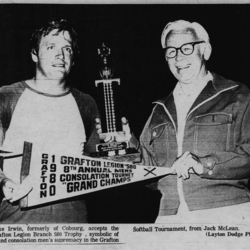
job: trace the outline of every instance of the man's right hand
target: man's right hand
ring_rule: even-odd
[[[4,195],[6,200],[10,201],[11,202],[15,201],[13,200],[14,196],[14,190],[18,189],[18,185],[14,183],[10,180],[4,180],[5,183],[3,184],[2,189]]]
[[[176,175],[180,178],[181,176],[184,180],[189,178],[190,177],[190,173],[195,173],[199,175],[201,175],[203,172],[203,167],[201,163],[198,158],[194,155],[187,151],[175,161],[171,168],[173,174],[178,174]]]
[[[8,179],[3,181],[5,182],[2,187],[3,193],[6,199],[7,200],[12,203],[13,202],[17,200],[19,200],[28,194],[32,189],[32,188],[29,177],[28,175],[22,184],[17,184]]]

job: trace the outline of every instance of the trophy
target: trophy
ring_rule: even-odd
[[[114,73],[112,65],[111,50],[103,42],[102,47],[98,49],[98,54],[100,61],[100,70],[99,72],[102,79],[94,81],[97,88],[98,100],[98,104],[99,110],[101,117],[102,133],[100,135],[100,144],[96,144],[96,151],[91,154],[92,157],[100,157],[110,159],[117,161],[123,161],[136,162],[140,160],[140,155],[138,151],[134,148],[130,147],[128,141],[117,142],[115,139],[111,142],[104,142],[104,138],[107,136],[111,136],[114,138],[116,138],[117,133],[124,133],[122,129],[121,113],[120,108],[120,79],[116,78],[112,78]]]

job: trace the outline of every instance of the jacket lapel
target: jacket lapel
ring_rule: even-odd
[[[213,96],[217,93],[215,89],[214,88],[212,81],[209,81],[205,87],[194,102],[190,109],[188,113],[196,107],[201,103],[205,101]]]
[[[220,76],[216,74],[212,73],[213,77],[213,81],[209,81],[205,88],[204,88],[195,101],[190,109],[188,113],[188,115],[201,106],[212,98],[221,92],[226,91],[226,90],[237,86],[233,81],[227,80]],[[149,127],[151,129],[161,126],[169,122],[169,115],[170,117],[171,115],[170,120],[175,123],[176,129],[177,127],[177,114],[176,107],[174,101],[173,93],[172,93],[164,100],[160,100],[156,102],[154,102],[158,104],[155,108]],[[165,105],[166,110],[164,108]],[[166,112],[167,109],[168,113]]]
[[[229,90],[238,86],[235,82],[228,80],[227,80],[220,76],[214,73],[213,74],[213,81],[209,81],[205,88],[204,88],[195,101],[189,111],[187,116],[188,116],[195,110],[196,110],[204,104],[209,102],[218,95],[222,92]]]
[[[173,94],[172,93],[164,100],[160,100],[153,103],[159,104],[155,107],[151,121],[150,126],[149,124],[150,129],[157,127],[164,124],[169,123],[169,119],[170,120],[175,123],[174,126],[177,126],[177,115],[176,108],[174,102]]]
[[[164,104],[167,109],[172,117],[172,118],[175,123],[177,129],[177,114],[176,107],[174,101],[173,93],[171,93],[171,95],[165,100]]]

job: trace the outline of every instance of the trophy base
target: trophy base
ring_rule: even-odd
[[[141,158],[141,156],[139,152],[134,148],[125,148],[127,149],[115,150],[106,151],[92,152],[90,155],[91,157],[96,158],[101,158],[115,161],[124,162],[140,162]]]

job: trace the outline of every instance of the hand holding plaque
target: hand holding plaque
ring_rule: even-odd
[[[136,149],[129,146],[129,142],[131,135],[129,127],[125,118],[122,118],[120,110],[120,79],[116,78],[112,80],[113,72],[111,54],[111,49],[102,44],[102,48],[98,49],[98,53],[100,60],[100,73],[102,80],[95,81],[95,86],[96,84],[98,95],[98,104],[101,117],[101,120],[97,119],[97,127],[101,143],[96,145],[96,151],[91,154],[92,157],[98,157],[107,158],[118,161],[131,161],[135,162],[140,160],[140,155]]]
[[[128,141],[130,140],[132,136],[131,134],[129,125],[127,120],[124,116],[121,120],[122,124],[122,128],[123,128],[121,132],[118,132],[110,134],[106,133],[102,133],[102,131],[101,120],[98,118],[96,118],[96,126],[97,132],[99,135],[101,140],[102,140],[105,142],[115,141],[118,142],[124,141]]]

